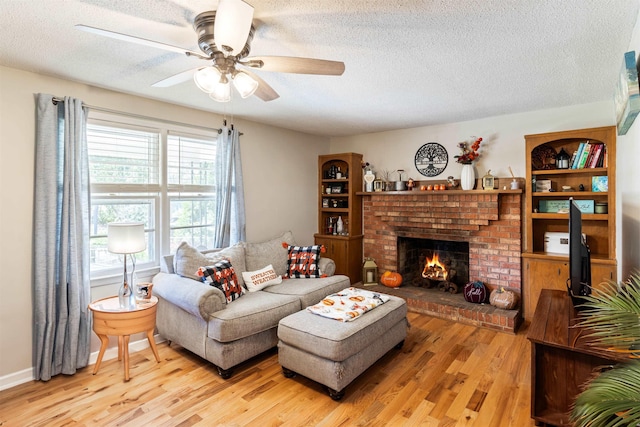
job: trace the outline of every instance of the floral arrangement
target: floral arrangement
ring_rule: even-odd
[[[480,156],[479,149],[481,144],[483,140],[481,137],[473,137],[474,141],[470,146],[468,142],[462,142],[458,143],[458,147],[461,151],[461,154],[454,157],[458,163],[463,164],[471,164]]]
[[[361,164],[362,167],[366,174],[367,171],[372,171],[372,165],[368,162],[362,161]]]

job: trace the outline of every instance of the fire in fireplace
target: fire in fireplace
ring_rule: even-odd
[[[428,288],[435,288],[453,293],[457,293],[469,280],[469,246],[468,242],[449,241],[412,238],[408,237],[398,237],[398,270],[403,276],[405,282],[416,286]]]

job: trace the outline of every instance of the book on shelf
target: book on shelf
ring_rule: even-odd
[[[571,169],[573,168],[573,164],[575,163],[575,160],[578,154],[578,150],[576,149],[573,153],[570,159],[568,168]]]
[[[570,166],[571,169],[576,169],[578,168],[578,164],[580,159],[586,143],[582,141],[579,145],[577,151],[576,149],[576,154]]]
[[[576,169],[580,169],[584,168],[590,152],[592,144],[588,142],[586,142],[579,159]]]
[[[595,151],[589,163],[589,167],[592,168],[598,167],[597,166],[601,157],[604,144],[600,143],[599,143],[595,145],[594,151]]]
[[[606,167],[606,145],[603,143],[586,141],[580,143],[573,155],[570,161],[569,166],[570,169],[580,169],[587,168]]]

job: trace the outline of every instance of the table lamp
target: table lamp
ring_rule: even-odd
[[[124,267],[123,282],[118,293],[120,308],[127,309],[135,309],[136,305],[133,279],[135,272],[135,258],[134,253],[140,252],[146,249],[146,243],[143,223],[109,223],[107,232],[108,244],[108,251],[112,253],[124,254]],[[127,255],[130,256],[132,264],[131,283],[128,281],[127,272]]]

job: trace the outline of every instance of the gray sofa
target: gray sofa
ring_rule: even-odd
[[[320,257],[319,268],[324,277],[299,279],[291,278],[257,291],[243,293],[241,297],[228,303],[223,291],[202,281],[196,274],[197,269],[223,259],[230,260],[243,287],[242,272],[250,272],[271,265],[278,275],[286,274],[288,251],[282,246],[282,242],[293,244],[293,237],[289,231],[269,241],[258,243],[243,242],[221,250],[200,252],[184,243],[174,255],[164,257],[161,271],[153,279],[153,294],[159,298],[156,322],[158,333],[170,342],[174,342],[214,364],[223,378],[230,378],[233,367],[277,345],[277,326],[281,319],[318,302],[325,296],[350,286],[349,277],[342,275],[334,275],[335,265],[332,259]]]

